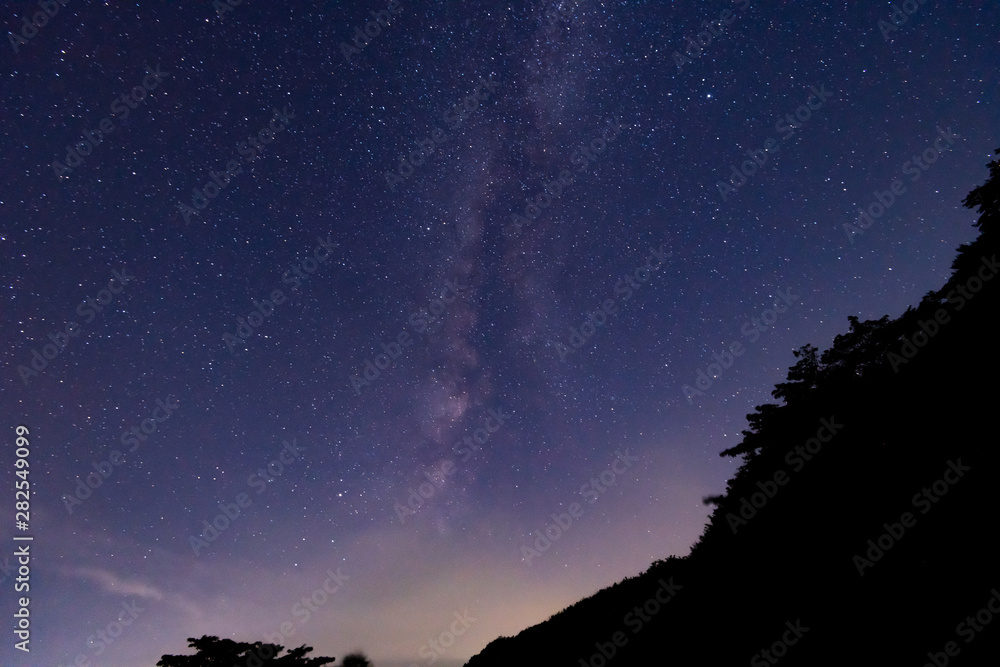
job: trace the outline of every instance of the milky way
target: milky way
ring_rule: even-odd
[[[6,496],[13,501],[16,426],[30,431],[31,522],[27,532],[31,541],[31,654],[16,651],[9,636],[0,649],[4,665],[150,664],[202,634],[315,646],[317,654],[339,656],[361,648],[381,666],[456,662],[663,557],[686,554],[709,514],[701,498],[720,493],[737,462],[721,457],[807,342],[823,348],[847,328],[847,317],[895,316],[946,279],[956,246],[975,238],[972,213],[960,206],[998,145],[996,3],[814,3],[773,7],[752,0],[656,3],[579,1],[494,3],[320,2],[295,4],[182,0],[163,7],[43,1],[10,3],[2,12],[8,33],[0,63],[3,177],[0,193],[0,359]],[[14,611],[14,571],[1,559],[5,612]],[[561,520],[560,536],[532,555],[539,536]],[[464,629],[446,649],[436,642],[458,619]]]

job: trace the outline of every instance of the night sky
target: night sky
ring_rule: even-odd
[[[791,351],[809,342],[823,349],[848,328],[847,317],[896,316],[946,280],[957,246],[977,236],[962,198],[986,178],[1000,116],[998,3],[886,2],[412,2],[95,2],[6,2],[0,74],[0,432],[3,442],[3,665],[153,665],[163,653],[186,653],[186,637],[206,635],[314,646],[320,656],[363,650],[381,667],[457,662],[668,555],[686,555],[709,515],[703,497],[721,492],[740,461],[720,458],[795,360]],[[30,526],[15,525],[15,428],[29,431]],[[30,595],[31,653],[15,650],[11,616],[21,595]],[[15,593],[16,565],[14,536],[30,536],[30,593]]]

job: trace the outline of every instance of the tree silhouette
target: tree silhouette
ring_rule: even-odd
[[[359,653],[351,653],[344,657],[341,667],[373,667],[372,664],[363,653],[357,652]]]
[[[276,644],[236,642],[232,640],[205,635],[200,638],[188,638],[189,646],[197,651],[194,655],[163,655],[157,663],[157,667],[241,667],[245,666],[280,667],[319,667],[335,662],[335,657],[305,657],[314,649],[305,645],[290,650],[283,656],[278,657],[284,647]],[[349,664],[345,660],[345,667]],[[359,667],[361,663],[354,663]]]
[[[818,348],[807,343],[802,347],[793,351],[793,355],[800,360],[789,370],[787,378],[788,382],[778,384],[772,394],[776,398],[784,400],[789,404],[804,396],[814,389],[821,369],[818,359]]]

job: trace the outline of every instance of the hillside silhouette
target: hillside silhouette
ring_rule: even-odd
[[[705,499],[716,506],[706,527],[688,556],[657,561],[644,573],[608,587],[511,638],[498,638],[467,663],[467,667],[714,665],[1000,665],[1000,557],[996,410],[997,364],[997,238],[1000,215],[1000,162],[993,160],[987,182],[973,189],[962,203],[979,213],[977,239],[959,247],[949,280],[896,319],[849,320],[849,327],[825,352],[807,344],[795,352],[798,361],[771,394],[782,403],[757,406],[741,443],[721,453],[744,460],[722,496]]]

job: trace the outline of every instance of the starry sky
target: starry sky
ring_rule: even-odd
[[[898,315],[947,278],[956,247],[976,237],[963,197],[981,181],[998,138],[998,4],[991,2],[639,2],[599,0],[264,2],[5,2],[0,82],[0,429],[4,503],[2,613],[15,613],[15,536],[30,536],[31,652],[17,651],[9,627],[0,650],[3,665],[150,665],[202,634],[314,647],[322,656],[362,649],[381,667],[461,663],[499,635],[511,635],[662,557],[687,554],[709,515],[702,497],[720,493],[740,462],[721,458],[807,342],[825,349],[853,316]],[[15,525],[15,428],[29,430],[30,525]]]

